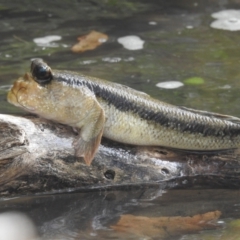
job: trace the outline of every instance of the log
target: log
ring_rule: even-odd
[[[76,191],[88,191],[92,189],[105,188],[103,189],[129,187],[137,187],[154,185],[158,185],[163,188],[190,187],[194,186],[215,187],[239,187],[240,172],[239,149],[207,153],[187,152],[159,147],[146,147],[132,146],[116,143],[106,139],[103,139],[102,143],[91,166],[87,166],[82,159],[74,157],[74,151],[72,143],[77,134],[70,127],[56,123],[34,116],[15,116],[0,114],[0,197],[8,197],[38,193],[50,193]]]

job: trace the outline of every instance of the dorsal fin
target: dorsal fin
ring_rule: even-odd
[[[205,116],[216,118],[223,120],[229,121],[236,124],[240,124],[240,118],[235,117],[233,116],[227,115],[211,112],[206,111],[198,110],[193,109],[181,106],[179,108],[183,110],[198,114]]]

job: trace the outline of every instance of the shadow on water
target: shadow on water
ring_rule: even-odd
[[[125,84],[138,90],[146,92],[154,97],[173,104],[240,116],[239,80],[240,76],[239,65],[239,33],[213,29],[209,27],[213,19],[210,14],[225,9],[239,9],[240,4],[239,0],[203,1],[178,0],[122,1],[107,0],[77,1],[12,1],[1,0],[0,5],[0,113],[23,114],[22,111],[11,106],[5,100],[7,90],[15,79],[29,69],[29,59],[37,57],[43,58],[54,68],[73,70],[79,70],[86,74]],[[208,239],[212,237],[225,240],[239,232],[239,222],[232,231],[232,221],[239,220],[239,191],[227,189],[186,189],[164,190],[161,186],[137,189],[108,191],[104,190],[81,193],[61,194],[19,198],[0,201],[0,223],[10,224],[11,228],[6,234],[13,232],[15,222],[25,222],[31,230],[26,240],[40,235],[44,239],[180,239],[185,233],[184,239]],[[95,30],[106,33],[110,39],[96,50],[77,54],[70,51],[71,46],[76,43],[78,37],[91,31]],[[117,42],[118,37],[136,35],[145,41],[143,49],[130,52]],[[128,215],[149,217],[143,225],[138,218],[132,228],[121,227],[115,228],[120,218]],[[39,46],[32,40],[50,35],[56,35],[62,38],[52,46]],[[171,80],[180,81],[185,85],[180,88],[172,89],[156,88],[157,83]],[[212,225],[199,226],[204,214],[221,211],[220,218],[210,218]],[[190,230],[183,224],[190,215],[200,220]],[[169,217],[169,221],[174,221],[175,229],[169,229],[165,221],[161,226],[164,217]],[[155,227],[146,224],[152,221],[158,221]],[[18,240],[23,227],[16,230]],[[0,224],[0,238],[3,231]],[[231,229],[232,235],[228,235],[228,229]],[[178,225],[183,231],[176,230]],[[202,81],[196,82],[196,77]],[[135,226],[142,226],[140,230]]]

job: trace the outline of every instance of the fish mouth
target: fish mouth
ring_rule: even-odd
[[[16,88],[14,88],[14,85],[10,90],[7,95],[7,101],[12,104],[16,106],[21,107],[21,105],[18,101],[17,95],[18,91],[16,93]]]
[[[25,110],[32,112],[34,112],[34,108],[30,107],[26,107],[25,105],[21,103],[20,99],[24,98],[24,95],[26,95],[26,91],[28,87],[28,82],[21,78],[15,82],[10,90],[7,95],[7,101],[11,104],[12,104],[17,107],[19,107]]]

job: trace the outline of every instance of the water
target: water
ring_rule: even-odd
[[[6,92],[14,80],[25,72],[29,70],[30,59],[38,57],[43,58],[53,68],[73,70],[80,71],[85,74],[124,84],[147,93],[156,98],[176,105],[233,115],[240,116],[239,93],[240,83],[239,56],[240,48],[240,37],[239,32],[213,29],[209,26],[214,20],[210,14],[226,9],[240,9],[240,3],[236,0],[206,1],[175,0],[123,1],[108,0],[76,1],[8,1],[0,0],[0,113],[23,114],[21,110],[17,109],[6,102]],[[141,190],[114,192],[97,192],[59,195],[29,198],[21,198],[0,202],[1,211],[15,210],[27,214],[33,221],[39,235],[46,239],[113,239],[127,239],[121,233],[112,230],[110,226],[114,225],[122,214],[142,215],[151,217],[168,216],[191,216],[201,213],[218,210],[222,212],[220,219],[224,225],[239,218],[238,191],[232,190],[174,190],[165,192],[160,189],[148,190]],[[79,54],[71,52],[70,47],[77,42],[77,38],[88,33],[93,30],[108,34],[109,40],[96,49]],[[143,49],[135,50],[125,49],[118,41],[119,37],[135,35],[144,41]],[[207,234],[218,236],[226,234],[221,226],[218,230],[204,231],[195,235],[187,235],[179,234],[175,239],[207,239]],[[49,46],[39,46],[32,40],[53,35],[62,37]],[[175,81],[183,83],[182,87],[170,89],[159,88],[155,84],[168,81]],[[161,239],[153,236],[145,236],[129,234],[128,239]]]

